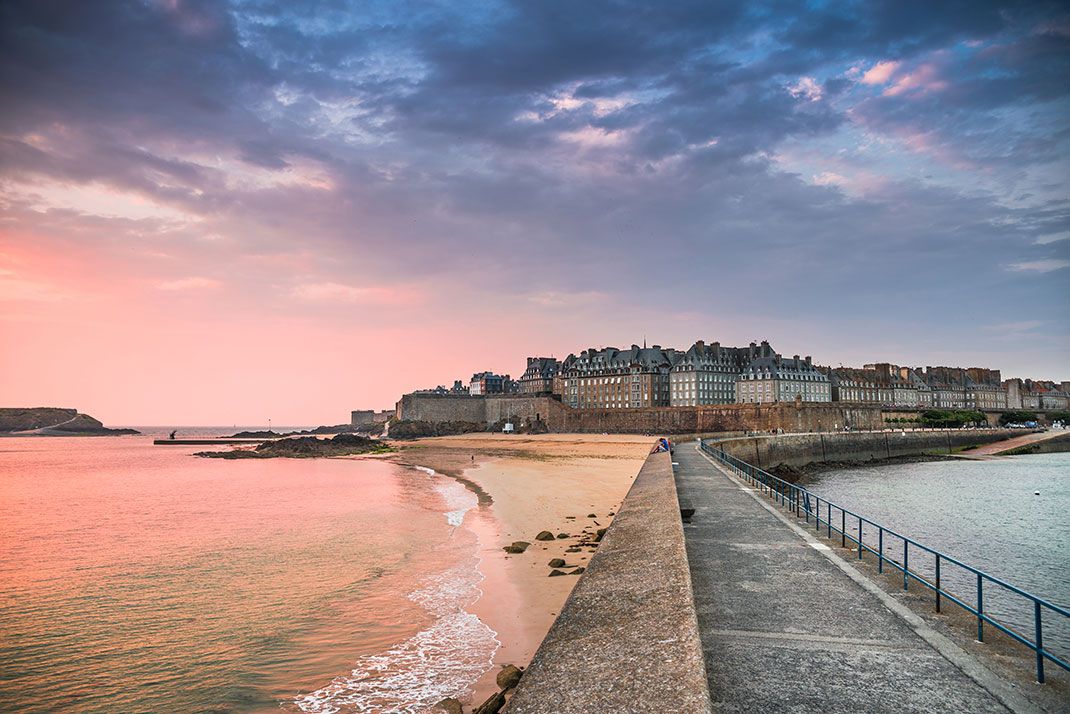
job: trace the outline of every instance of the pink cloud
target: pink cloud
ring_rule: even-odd
[[[197,291],[218,288],[221,284],[218,280],[195,276],[175,280],[163,281],[156,283],[155,287],[160,290],[167,291]]]
[[[882,61],[877,63],[864,73],[861,80],[863,84],[872,85],[878,85],[887,83],[899,67],[901,62],[895,61]]]
[[[347,303],[381,305],[397,305],[410,304],[420,301],[422,295],[415,289],[403,287],[365,286],[355,286],[334,282],[319,282],[296,285],[291,292],[294,297],[304,302]]]
[[[896,96],[907,93],[923,94],[932,91],[941,91],[947,87],[948,83],[939,77],[936,67],[931,64],[925,64],[920,66],[914,71],[903,76],[883,92],[883,96]]]

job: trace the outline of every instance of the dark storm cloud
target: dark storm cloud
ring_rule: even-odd
[[[426,3],[120,2],[6,2],[0,10],[0,158],[5,179],[109,184],[213,220],[246,252],[295,241],[330,255],[335,270],[371,265],[387,274],[437,275],[488,265],[487,284],[523,291],[535,283],[572,290],[590,284],[626,295],[654,251],[695,256],[677,267],[673,284],[705,300],[741,294],[769,313],[802,308],[751,288],[747,274],[775,281],[778,291],[806,291],[813,304],[838,304],[844,288],[889,295],[938,282],[954,295],[961,275],[1002,276],[1007,263],[1062,257],[1070,240],[1035,247],[1033,240],[1067,229],[1067,206],[1052,179],[1030,180],[1033,196],[1020,205],[1033,170],[1066,174],[1067,20],[1056,3],[898,2],[837,3],[583,2]],[[775,160],[783,146],[828,140],[830,162],[861,132],[892,140],[926,137],[881,167],[893,173],[864,191],[850,175],[841,184],[817,185],[805,170]],[[959,173],[936,186],[909,163],[929,149],[928,159],[973,162],[991,183],[1015,186],[1006,196]],[[1037,274],[1022,294],[1052,303],[1066,271]],[[926,66],[941,88],[888,93],[893,82]],[[885,86],[860,84],[861,74],[882,60],[901,63]],[[217,156],[242,164],[252,172],[301,178],[275,185],[258,174],[256,185]],[[331,189],[311,188],[301,171],[324,174]],[[592,276],[595,259],[610,270]]]

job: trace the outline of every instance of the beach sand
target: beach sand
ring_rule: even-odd
[[[582,547],[579,552],[567,553],[582,537],[608,525],[654,443],[653,437],[637,435],[593,435],[583,434],[511,435],[479,433],[396,443],[404,449],[391,457],[400,463],[423,466],[458,479],[479,497],[479,508],[468,513],[464,525],[478,534],[484,595],[468,609],[496,632],[501,645],[494,659],[494,666],[477,682],[466,706],[477,706],[496,690],[495,677],[501,664],[527,666],[579,576],[570,574],[550,578],[549,560],[562,557],[568,566],[558,569],[568,573],[587,564],[595,551],[594,546]],[[532,543],[523,554],[506,554],[501,548],[515,541]],[[534,536],[543,531],[569,534],[569,538],[537,542]]]

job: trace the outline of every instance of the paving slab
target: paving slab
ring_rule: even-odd
[[[906,622],[752,497],[749,492],[688,443],[676,447],[676,482],[679,495],[697,510],[684,529],[686,549],[713,710],[724,712],[967,712],[980,713],[1009,711],[999,700],[935,649]]]

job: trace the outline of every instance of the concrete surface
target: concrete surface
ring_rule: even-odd
[[[962,661],[954,651],[936,648],[903,613],[892,612],[874,589],[863,587],[821,550],[828,548],[794,530],[688,443],[676,447],[677,485],[681,496],[697,509],[691,524],[684,525],[688,561],[713,710],[723,712],[1005,712],[1010,710],[991,692],[1000,692],[999,683],[986,688],[962,670],[971,671],[973,663]]]
[[[505,711],[509,714],[549,713],[584,714],[607,712],[648,712],[703,713],[711,711],[701,643],[694,608],[677,497],[669,453],[652,454],[644,464],[594,556],[535,655]]]

